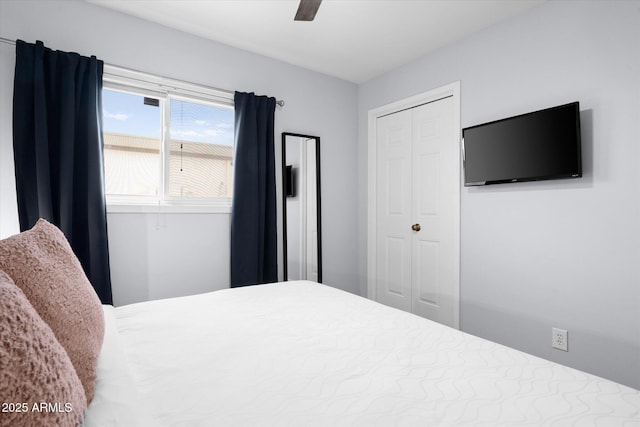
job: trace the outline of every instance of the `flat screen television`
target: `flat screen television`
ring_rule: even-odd
[[[287,165],[285,169],[285,192],[287,197],[295,197],[295,179],[294,170],[292,165]]]
[[[571,178],[582,177],[580,122],[579,102],[571,103],[469,127],[463,129],[463,151],[464,185],[471,186],[528,181]]]

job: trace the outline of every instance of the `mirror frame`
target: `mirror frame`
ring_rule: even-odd
[[[288,136],[302,138],[315,139],[316,143],[316,197],[317,219],[317,258],[318,283],[322,283],[322,253],[321,212],[321,191],[320,178],[321,174],[320,163],[320,137],[289,132],[282,132],[282,160],[281,171],[282,193],[282,215],[283,255],[283,281],[288,281],[288,261],[287,256],[288,252],[287,243],[287,213],[286,178],[286,140]]]

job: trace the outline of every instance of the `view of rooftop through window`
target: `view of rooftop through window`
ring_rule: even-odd
[[[107,196],[134,196],[157,199],[170,198],[230,198],[232,193],[232,167],[234,131],[233,127],[234,111],[232,107],[221,106],[180,98],[159,99],[108,89],[103,89],[103,120],[105,143],[105,184]],[[162,149],[163,117],[168,117],[167,145]],[[162,182],[167,182],[168,187],[162,195]],[[163,168],[162,152],[168,160]],[[169,181],[161,174],[164,169]]]

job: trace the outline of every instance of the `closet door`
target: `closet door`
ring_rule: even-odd
[[[460,159],[454,99],[450,96],[376,118],[375,209],[375,292],[377,301],[453,327],[458,327],[459,249],[459,211]]]
[[[411,235],[412,201],[411,145],[412,133],[412,110],[406,110],[377,118],[376,213],[377,223],[376,248],[376,300],[384,304],[407,311],[412,309]]]
[[[453,122],[453,98],[449,97],[413,108],[412,127],[412,221],[419,226],[419,231],[413,231],[412,242],[412,312],[419,315],[450,326],[454,324],[454,293],[458,287],[457,262],[457,211],[458,207],[456,190],[459,185],[459,154]]]

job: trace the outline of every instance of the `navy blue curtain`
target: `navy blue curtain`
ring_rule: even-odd
[[[68,239],[86,274],[103,303],[112,304],[112,298],[109,267],[104,179],[102,123],[102,86],[103,62],[96,59],[48,49],[39,41],[33,44],[18,40],[16,44],[16,58],[13,105],[13,138],[18,210],[21,231],[31,228],[39,218],[43,218],[59,227]]]
[[[236,92],[234,97],[235,105],[235,135],[234,184],[231,221],[231,287],[277,282],[276,190],[275,177],[274,130],[275,98],[246,93]]]

